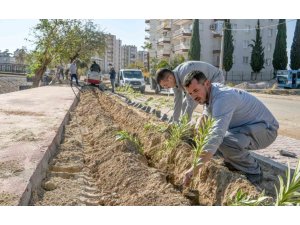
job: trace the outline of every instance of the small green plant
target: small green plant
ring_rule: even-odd
[[[228,205],[233,206],[256,206],[265,205],[267,204],[267,200],[271,198],[266,196],[265,195],[263,191],[260,195],[259,195],[257,199],[251,199],[248,195],[247,193],[243,192],[243,190],[241,189],[239,189],[234,197],[230,200],[229,199]]]
[[[279,180],[279,190],[278,190],[275,185],[276,195],[276,199],[275,206],[295,206],[295,205],[299,206],[300,204],[300,159],[299,161],[296,168],[292,178],[291,180],[291,169],[289,165],[288,164],[288,168],[286,172],[286,184],[284,183],[284,179],[280,176],[278,176]],[[229,205],[241,206],[246,205],[254,205],[252,206],[261,205],[271,205],[271,201],[266,200],[271,198],[266,196],[265,196],[264,192],[261,193],[257,199],[250,199],[250,197],[245,193],[241,190],[238,190],[238,191],[234,198],[229,201]]]
[[[139,153],[143,154],[143,147],[140,141],[136,135],[132,135],[127,132],[122,130],[123,131],[118,131],[116,134],[116,140],[119,141],[127,140],[134,144],[134,145],[139,152]]]
[[[181,140],[186,139],[191,136],[191,127],[189,123],[188,116],[189,115],[183,115],[185,116],[181,117],[180,121],[181,122],[172,124],[169,129],[170,137],[166,142],[164,148],[164,150],[168,151],[172,150],[177,147]]]
[[[129,94],[133,94],[134,92],[134,90],[130,85],[126,84],[124,86],[120,86],[115,89],[119,92],[125,92]]]
[[[292,178],[291,180],[291,170],[289,164],[286,173],[286,183],[285,185],[282,176],[278,176],[279,180],[279,190],[275,187],[277,196],[275,205],[278,206],[296,205],[300,205],[300,160],[299,160]]]
[[[150,123],[146,123],[144,126],[144,130],[147,131],[151,131],[163,133],[165,130],[166,132],[167,126],[163,124],[156,125],[151,123]]]
[[[195,145],[193,148],[194,155],[193,160],[193,166],[196,167],[198,160],[200,156],[203,152],[204,151],[204,147],[207,143],[212,134],[212,130],[215,123],[215,121],[212,117],[208,117],[204,116],[203,119],[203,123],[199,126],[193,139],[195,143]]]

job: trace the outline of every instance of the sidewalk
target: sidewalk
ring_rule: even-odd
[[[68,121],[69,111],[76,103],[75,95],[70,87],[66,87],[44,86],[46,87],[34,88],[0,95],[0,191],[0,205],[27,205],[30,199],[31,193],[41,182],[45,176],[45,172],[48,166],[48,160],[55,153],[56,147],[60,142],[64,124]],[[79,92],[75,88],[74,92]]]

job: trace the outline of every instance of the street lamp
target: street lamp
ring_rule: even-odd
[[[219,69],[222,70],[223,70],[223,62],[224,46],[224,21],[215,21],[215,22],[211,28],[212,32],[215,34],[217,34],[221,36],[221,47],[220,52]]]

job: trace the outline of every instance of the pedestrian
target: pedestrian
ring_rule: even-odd
[[[64,80],[64,69],[63,65],[59,65],[59,73],[60,79]]]
[[[65,77],[64,76],[63,73],[63,69],[62,65],[57,65],[56,76],[56,81],[57,79],[59,83],[62,83],[61,78]]]
[[[277,136],[277,132],[279,125],[276,119],[264,104],[254,96],[242,90],[228,87],[222,84],[209,82],[206,75],[200,71],[193,71],[185,77],[183,84],[188,94],[198,103],[206,106],[200,123],[204,122],[206,117],[211,116],[215,122],[212,132],[204,148],[204,152],[200,156],[197,162],[197,167],[192,167],[186,171],[184,179],[184,185],[189,185],[194,170],[198,171],[204,163],[208,162],[217,151],[224,159],[225,166],[232,170],[242,171],[251,183],[258,184],[262,181],[262,170],[255,158],[251,156],[249,150],[263,149],[273,143]]]
[[[93,72],[93,71],[96,72],[100,73],[101,71],[101,67],[95,62],[97,61],[93,61],[93,63],[90,68],[90,71]]]
[[[112,93],[114,93],[115,85],[115,81],[116,73],[113,66],[111,66],[109,73],[110,74],[110,78],[112,89]]]
[[[71,77],[71,82],[70,80],[71,87],[72,85],[73,78],[75,78],[77,86],[79,86],[77,74],[77,71],[76,60],[72,60],[74,61],[72,62],[69,69]]]
[[[187,61],[177,66],[173,71],[165,68],[163,69],[159,69],[156,73],[156,80],[159,85],[164,88],[173,88],[175,100],[174,101],[174,110],[172,118],[169,122],[178,122],[181,115],[187,114],[189,119],[191,119],[192,114],[197,105],[197,103],[187,93],[184,98],[185,90],[182,83],[184,79],[187,74],[193,71],[202,71],[206,75],[208,80],[212,82],[224,83],[224,77],[222,71],[210,64],[205,62],[199,61]]]

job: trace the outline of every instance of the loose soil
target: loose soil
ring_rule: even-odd
[[[31,205],[195,205],[226,205],[231,197],[233,197],[240,188],[254,198],[261,192],[254,186],[240,173],[232,172],[225,168],[221,159],[215,159],[205,165],[194,179],[193,183],[189,189],[181,190],[181,184],[185,170],[189,168],[193,157],[190,145],[183,142],[171,151],[163,151],[164,143],[169,136],[165,133],[159,133],[144,129],[145,124],[152,123],[158,125],[163,123],[153,116],[127,105],[120,97],[101,92],[95,89],[88,89],[81,94],[79,104],[71,116],[71,120],[65,129],[64,139],[58,149],[58,153],[50,163],[47,175],[39,189],[34,191],[31,201]],[[125,141],[116,141],[116,131],[125,130],[138,138],[143,146],[144,153],[140,154],[131,142]],[[267,186],[274,185],[274,180],[268,180]]]

